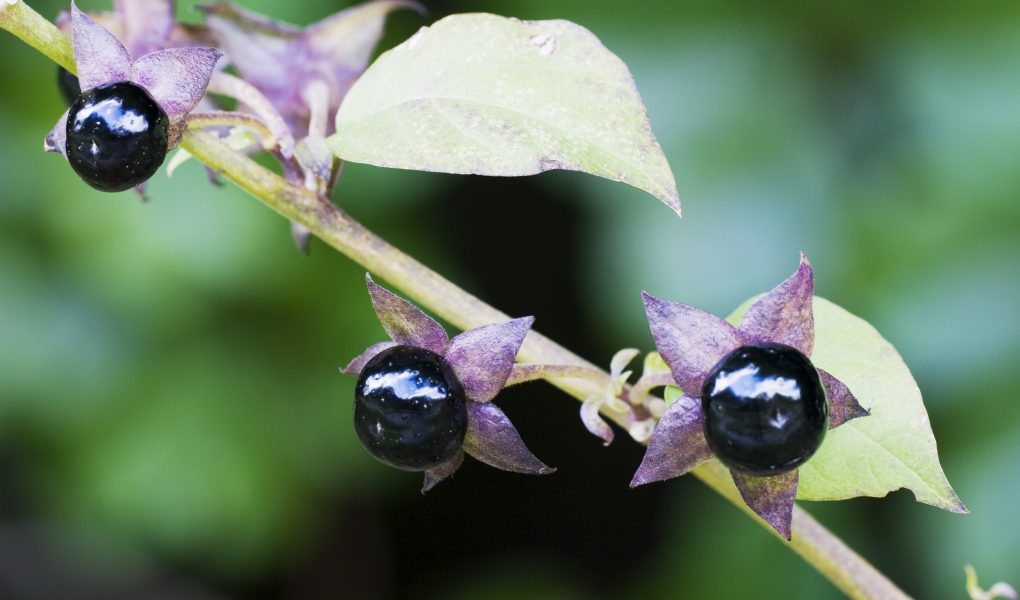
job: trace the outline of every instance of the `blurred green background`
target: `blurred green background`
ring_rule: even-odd
[[[84,186],[58,156],[41,153],[42,139],[61,112],[53,65],[7,34],[0,35],[0,516],[0,598],[581,598],[690,597],[804,599],[838,597],[834,588],[756,525],[691,478],[630,491],[625,488],[643,450],[622,436],[608,449],[582,430],[574,401],[540,384],[506,392],[500,401],[537,455],[561,470],[554,477],[526,478],[470,464],[424,498],[417,476],[384,468],[360,449],[350,425],[352,380],[335,369],[383,334],[370,312],[360,268],[318,243],[307,258],[294,251],[286,222],[231,187],[212,188],[196,163],[153,179],[147,205],[131,194],[105,195]],[[566,18],[587,26],[630,65],[686,202],[682,221],[653,199],[622,185],[564,172],[523,179],[463,178],[350,165],[335,197],[343,207],[392,242],[511,315],[536,314],[537,328],[601,365],[620,347],[652,348],[638,293],[642,288],[722,314],[788,275],[803,249],[817,268],[817,291],[871,321],[902,353],[922,387],[946,472],[973,514],[959,517],[914,502],[910,493],[806,507],[915,597],[964,598],[962,565],[972,562],[986,584],[1002,578],[1020,584],[1020,401],[1020,28],[1017,2],[700,3],[563,0],[429,2],[429,21],[454,11],[487,11],[529,19]],[[343,2],[248,0],[245,5],[292,22],[308,23],[347,5]],[[392,18],[384,47],[401,41],[423,22],[411,12]],[[67,4],[40,0],[31,4],[50,18]],[[83,9],[105,10],[108,5],[82,0]],[[180,17],[197,19],[185,1]]]

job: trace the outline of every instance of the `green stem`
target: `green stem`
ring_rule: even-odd
[[[244,127],[256,134],[259,138],[264,149],[271,150],[276,146],[277,140],[274,134],[261,119],[253,115],[238,112],[220,111],[210,111],[206,112],[192,112],[187,118],[187,126],[199,128],[216,127]]]
[[[418,303],[461,329],[468,329],[510,318],[453,284],[375,235],[334,205],[301,187],[288,184],[286,180],[248,158],[235,152],[215,137],[203,131],[192,129],[185,133],[182,146],[195,157],[283,216],[306,227],[319,238],[365,268],[388,281]],[[907,598],[904,593],[866,561],[796,505],[793,520],[793,540],[789,546],[851,598]],[[11,32],[59,64],[73,71],[72,51],[69,40],[55,27],[19,0],[0,0],[0,27]],[[533,330],[526,338],[518,357],[527,362],[580,367],[587,371],[599,368]],[[695,475],[770,531],[775,532],[745,506],[725,469],[713,460],[693,471]],[[553,384],[582,401],[601,392],[601,386],[589,379],[552,379]],[[628,429],[627,415],[606,410],[605,416]]]
[[[612,385],[612,381],[608,374],[600,369],[577,365],[566,365],[526,364],[518,363],[513,365],[512,373],[504,386],[511,386],[538,380],[581,379],[590,380],[608,390]]]

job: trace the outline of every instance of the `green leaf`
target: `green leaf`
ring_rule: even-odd
[[[853,420],[829,432],[819,451],[800,470],[798,500],[839,500],[862,496],[881,497],[902,487],[912,490],[917,500],[953,512],[967,512],[946,478],[939,463],[935,441],[919,389],[908,368],[893,347],[867,322],[823,298],[814,297],[815,344],[811,359],[816,366],[829,372],[847,385],[862,405],[871,411],[871,415]],[[737,323],[753,299],[739,308],[728,319],[733,323]]]
[[[344,160],[386,167],[453,173],[504,176],[531,175],[552,169],[576,170],[623,182],[651,193],[679,214],[680,203],[671,169],[652,132],[645,109],[627,66],[584,28],[567,21],[523,21],[487,14],[465,14],[446,17],[381,56],[351,88],[336,116],[336,134],[327,140],[334,153]]]

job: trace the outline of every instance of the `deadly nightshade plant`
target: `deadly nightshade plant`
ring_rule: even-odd
[[[366,275],[369,294],[376,314],[391,340],[372,345],[342,369],[343,373],[358,376],[355,393],[355,430],[366,449],[381,462],[404,470],[424,472],[423,492],[427,492],[439,482],[453,475],[462,463],[465,452],[484,463],[503,470],[527,474],[550,474],[556,470],[543,464],[528,449],[506,414],[491,402],[509,379],[518,350],[533,322],[532,316],[470,329],[450,339],[442,326],[415,306],[378,285]]]
[[[143,184],[161,165],[168,151],[179,143],[187,116],[202,99],[221,53],[214,48],[192,47],[161,49],[132,60],[127,48],[109,31],[72,5],[71,16],[73,50],[82,92],[60,119],[46,138],[44,148],[64,155],[76,173],[87,183],[97,189],[110,192],[121,191]]]
[[[181,145],[199,160],[369,270],[382,275],[428,308],[442,312],[459,327],[497,320],[491,308],[368,231],[329,200],[343,161],[417,170],[507,176],[561,169],[581,171],[642,188],[679,213],[677,186],[628,67],[588,30],[568,21],[525,21],[487,14],[452,15],[427,26],[365,68],[386,16],[394,8],[419,6],[408,1],[380,0],[351,8],[304,29],[279,23],[224,3],[206,9],[208,27],[181,37],[168,0],[115,0],[115,12],[96,16],[112,34],[72,10],[70,22],[75,44],[21,0],[0,0],[0,25],[68,69],[77,66],[96,89],[107,83],[138,86],[167,117],[167,147],[183,127],[184,107],[201,96],[206,84],[172,59],[160,66],[144,64],[165,49],[211,38],[242,77],[214,70],[207,91],[237,99],[243,113],[191,113]],[[370,296],[392,341],[370,347],[343,371],[359,375],[360,435],[378,459],[401,468],[425,472],[425,491],[455,471],[466,452],[498,468],[537,474],[552,472],[529,452],[511,422],[491,401],[503,386],[544,378],[584,401],[580,412],[585,426],[607,444],[614,435],[604,416],[644,443],[658,417],[662,418],[634,485],[678,475],[714,453],[733,468],[739,492],[729,485],[730,475],[713,463],[695,474],[732,501],[739,495],[788,538],[799,464],[818,447],[826,428],[863,413],[845,386],[810,364],[813,317],[819,318],[817,359],[850,383],[876,415],[848,425],[866,441],[841,446],[848,436],[833,436],[811,462],[802,465],[801,494],[809,499],[840,499],[910,487],[921,501],[959,512],[965,511],[939,467],[934,441],[916,384],[889,344],[863,321],[824,301],[811,308],[811,271],[805,261],[796,275],[756,304],[738,329],[685,306],[645,297],[660,353],[669,361],[674,380],[689,393],[671,406],[649,393],[661,385],[666,364],[649,354],[641,380],[628,389],[625,365],[637,355],[632,349],[616,354],[609,376],[543,336],[533,333],[519,355],[533,364],[514,364],[531,318],[471,329],[450,341],[440,326],[412,305],[369,281]],[[733,455],[740,427],[749,421],[738,414],[710,433],[704,405],[713,406],[716,383],[732,402],[753,399],[752,367],[773,369],[767,383],[791,401],[794,391],[811,400],[801,415],[807,426],[790,456]],[[816,522],[795,520],[797,551],[847,593],[867,597],[901,597],[899,590]],[[873,450],[898,459],[880,472],[832,474],[831,449],[851,448],[837,456],[855,457]],[[835,342],[890,355],[894,363],[888,373],[874,374],[868,361],[847,365],[822,358]],[[418,420],[409,432],[433,443],[405,447],[377,435],[405,417]],[[414,405],[424,390],[437,413],[390,413],[393,402]],[[282,177],[250,160],[248,153],[268,149],[281,164]],[[402,379],[409,394],[377,384]],[[48,140],[53,149],[64,140],[58,127]],[[885,443],[894,435],[906,442],[890,450]],[[788,426],[790,414],[765,415]],[[835,467],[860,471],[864,460]],[[177,94],[178,107],[162,106]],[[136,80],[144,72],[153,82]]]
[[[642,293],[654,343],[683,394],[665,410],[650,440],[647,451],[631,483],[631,487],[680,476],[714,456],[727,466],[744,502],[788,540],[791,536],[791,522],[798,481],[797,467],[809,459],[820,446],[826,430],[867,414],[844,383],[809,362],[814,340],[813,299],[813,269],[804,255],[795,274],[751,304],[738,327],[696,308]]]

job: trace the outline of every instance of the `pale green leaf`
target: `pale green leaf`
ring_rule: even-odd
[[[814,297],[815,344],[811,359],[816,366],[829,372],[846,384],[862,406],[870,410],[872,415],[850,421],[829,432],[818,453],[800,468],[798,500],[838,500],[861,496],[881,497],[896,489],[909,488],[918,501],[954,512],[967,512],[946,478],[939,463],[935,441],[919,389],[907,366],[892,346],[870,324],[825,299]],[[730,322],[737,323],[750,304],[750,300],[729,317]]]
[[[352,87],[336,116],[336,134],[328,139],[332,151],[343,160],[387,167],[452,173],[503,176],[531,175],[554,168],[581,171],[629,184],[653,194],[679,214],[680,204],[672,172],[652,130],[642,101],[627,66],[601,44],[591,32],[569,21],[523,21],[487,14],[462,14],[444,18],[380,57]]]

